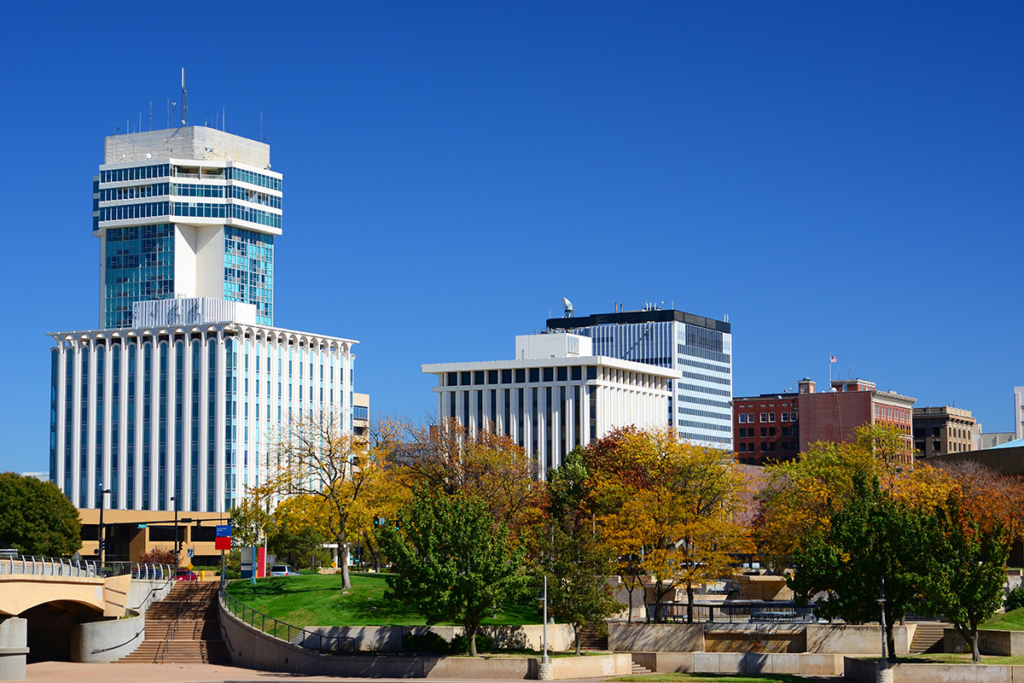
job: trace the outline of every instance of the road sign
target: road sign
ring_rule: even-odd
[[[217,525],[215,528],[215,537],[219,538],[226,537],[230,537],[232,534],[232,525]]]
[[[194,557],[194,548],[188,548],[187,551],[187,555],[190,559]]]

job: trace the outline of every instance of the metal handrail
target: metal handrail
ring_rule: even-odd
[[[170,645],[171,641],[176,639],[177,629],[183,615],[191,611],[193,607],[194,599],[198,583],[195,579],[187,581],[184,593],[183,599],[179,602],[175,617],[167,631],[164,641],[161,646],[159,654],[160,663],[163,664]]]
[[[222,583],[219,593],[225,608],[244,623],[258,629],[263,633],[309,650],[332,653],[355,652],[356,644],[354,637],[325,635],[306,628],[294,626],[253,609],[229,594],[226,589],[227,584]]]
[[[801,607],[790,601],[761,602],[743,601],[696,601],[693,606],[693,622],[725,623],[807,623],[815,621],[814,605]],[[655,616],[655,603],[647,603],[647,614],[650,621],[689,621],[689,605],[685,602],[671,602],[665,601]]]

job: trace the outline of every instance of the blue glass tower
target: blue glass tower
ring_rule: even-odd
[[[133,305],[138,302],[174,298],[208,297],[256,305],[258,325],[273,325],[273,284],[274,238],[282,232],[282,175],[270,170],[269,145],[208,128],[196,126],[106,137],[105,158],[93,183],[93,234],[101,240],[100,327],[108,330],[133,326]]]

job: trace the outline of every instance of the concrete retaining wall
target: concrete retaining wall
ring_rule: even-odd
[[[309,627],[308,630],[323,636],[340,636],[354,638],[358,651],[376,651],[397,652],[401,651],[403,638],[410,633],[418,634],[428,632],[434,632],[450,642],[454,637],[463,633],[464,629],[460,626],[407,627],[395,626],[365,626],[361,627]],[[524,626],[492,626],[482,627],[482,632],[494,638],[495,648],[541,650],[543,646],[543,625],[526,625]],[[548,647],[550,651],[568,651],[574,647],[574,632],[570,625],[562,624],[548,625]],[[313,635],[307,638],[313,642],[317,640]]]
[[[1024,666],[992,665],[977,665],[913,664],[899,663],[892,666],[894,683],[1021,683],[1024,679]],[[878,660],[863,660],[852,658],[846,658],[844,663],[846,679],[863,683],[877,683]]]
[[[881,626],[875,625],[808,624],[806,628],[806,652],[822,654],[871,655],[881,655]],[[916,623],[893,627],[896,655],[907,655],[916,629]]]
[[[770,653],[802,653],[807,651],[805,629],[804,625],[776,624],[709,624],[704,627],[704,651],[709,652],[743,653],[750,652],[765,654]]]
[[[1016,656],[1024,655],[1024,631],[1011,631],[978,629],[979,650],[982,655]],[[955,628],[945,628],[943,638],[944,651],[954,653],[971,653],[971,648],[967,641],[961,637]]]
[[[24,680],[26,676],[26,660],[29,650],[27,644],[27,619],[15,617],[8,617],[0,620],[0,680]]]
[[[613,651],[654,652],[701,652],[705,650],[704,634],[705,624],[647,624],[609,623],[608,648]]]
[[[219,604],[221,632],[229,651],[232,663],[245,668],[299,674],[350,677],[393,678],[427,678],[495,680],[519,680],[536,677],[538,660],[524,657],[454,657],[379,655],[357,655],[353,656],[323,655],[272,637],[245,624],[227,610]],[[556,679],[629,674],[630,658],[628,654],[560,658],[553,660]],[[439,627],[450,630],[456,627]]]
[[[153,602],[159,601],[166,597],[175,584],[173,580],[148,580],[132,579],[128,592],[126,608],[143,615]]]
[[[145,636],[145,615],[139,615],[134,617],[77,624],[71,627],[71,662],[102,663],[115,661],[135,651],[141,644]]]
[[[843,675],[843,656],[796,653],[674,653],[657,652],[653,653],[632,653],[632,661],[656,673],[755,674],[788,674],[822,676]]]

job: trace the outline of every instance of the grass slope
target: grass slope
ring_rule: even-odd
[[[994,615],[993,618],[982,624],[979,628],[987,629],[1020,631],[1024,630],[1024,608],[1019,608],[1009,612]]]
[[[611,678],[610,681],[635,682],[647,681],[651,682],[660,681],[736,683],[804,683],[807,679],[785,674],[749,675],[726,675],[671,673],[651,673],[653,674],[636,675]]]
[[[409,626],[426,624],[425,619],[399,601],[385,599],[386,575],[351,573],[352,589],[347,596],[341,592],[342,581],[340,574],[334,575],[279,577],[258,580],[256,586],[250,586],[248,581],[236,581],[229,585],[228,592],[249,607],[296,626],[335,626],[398,625]],[[535,602],[531,601],[524,605],[505,606],[495,617],[484,621],[484,625],[542,624]]]

